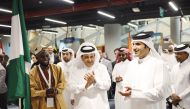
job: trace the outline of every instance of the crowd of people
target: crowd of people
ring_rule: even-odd
[[[153,32],[140,32],[132,37],[132,52],[126,47],[119,47],[114,50],[115,56],[113,63],[101,49],[98,50],[94,44],[87,42],[82,43],[76,53],[70,48],[62,48],[60,53],[57,54],[53,52],[53,47],[51,46],[38,52],[31,54],[31,61],[32,65],[30,73],[31,105],[32,109],[110,109],[109,103],[109,99],[114,99],[115,105],[115,109],[176,109],[181,108],[190,109],[190,67],[189,69],[190,61],[190,46],[187,44],[174,45],[173,43],[170,43],[167,49],[163,49],[163,37],[160,42],[159,50],[156,50],[152,41]],[[5,55],[0,54],[0,108],[7,109],[6,104],[6,94],[7,90],[6,81],[6,66],[8,61]]]

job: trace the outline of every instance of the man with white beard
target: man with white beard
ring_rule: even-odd
[[[108,101],[107,92],[109,90],[111,83],[111,81],[106,67],[105,66],[105,65],[99,63],[100,56],[95,45],[91,43],[86,42],[82,44],[81,44],[78,50],[76,55],[76,59],[73,64],[69,71],[70,72],[69,83],[70,90],[74,93],[75,101],[74,105],[74,109],[110,109]]]
[[[60,61],[57,65],[61,67],[64,74],[64,75],[66,82],[68,82],[69,76],[70,75],[68,71],[70,66],[72,65],[72,62],[74,58],[74,51],[72,49],[68,48],[63,48],[61,54],[61,63]],[[74,98],[73,97],[73,96],[70,91],[68,87],[69,87],[67,83],[64,91],[63,93],[65,102],[65,103],[67,107],[67,109],[74,109],[71,107],[73,107],[71,103],[71,100],[72,102]]]

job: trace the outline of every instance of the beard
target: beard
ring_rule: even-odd
[[[49,65],[49,61],[47,62],[41,62],[40,65],[44,67],[48,67]]]
[[[66,63],[70,61],[68,58],[63,58],[63,59]]]
[[[120,58],[120,60],[124,62],[127,58],[128,57],[124,57]]]
[[[134,52],[133,55],[134,57],[138,57],[139,55],[139,53],[138,52]]]

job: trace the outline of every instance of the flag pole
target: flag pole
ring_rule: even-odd
[[[22,101],[20,97],[19,100],[19,109],[22,109]]]
[[[22,2],[24,0],[12,0],[13,4],[12,10],[11,29],[11,39],[10,44],[11,42],[10,51],[10,59],[9,64],[7,67],[8,77],[9,75],[8,82],[8,100],[10,101],[17,100],[19,108],[20,109],[31,109],[30,94],[30,83],[29,72],[26,70],[31,68],[26,68],[30,63],[31,58],[30,57],[30,49],[29,49],[27,33],[25,22],[23,7]]]
[[[128,48],[130,52],[132,52],[132,48],[131,39],[131,35],[129,30],[128,35]]]

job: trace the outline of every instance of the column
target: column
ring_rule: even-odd
[[[180,17],[179,16],[177,17],[171,17],[170,20],[170,29],[171,37],[172,41],[176,44],[180,44],[181,42],[180,29]]]
[[[105,47],[105,51],[108,55],[109,58],[113,61],[115,60],[114,49],[120,47],[121,47],[121,43],[120,39],[121,33],[121,28],[122,28],[120,24],[105,24],[104,27],[104,31]]]

